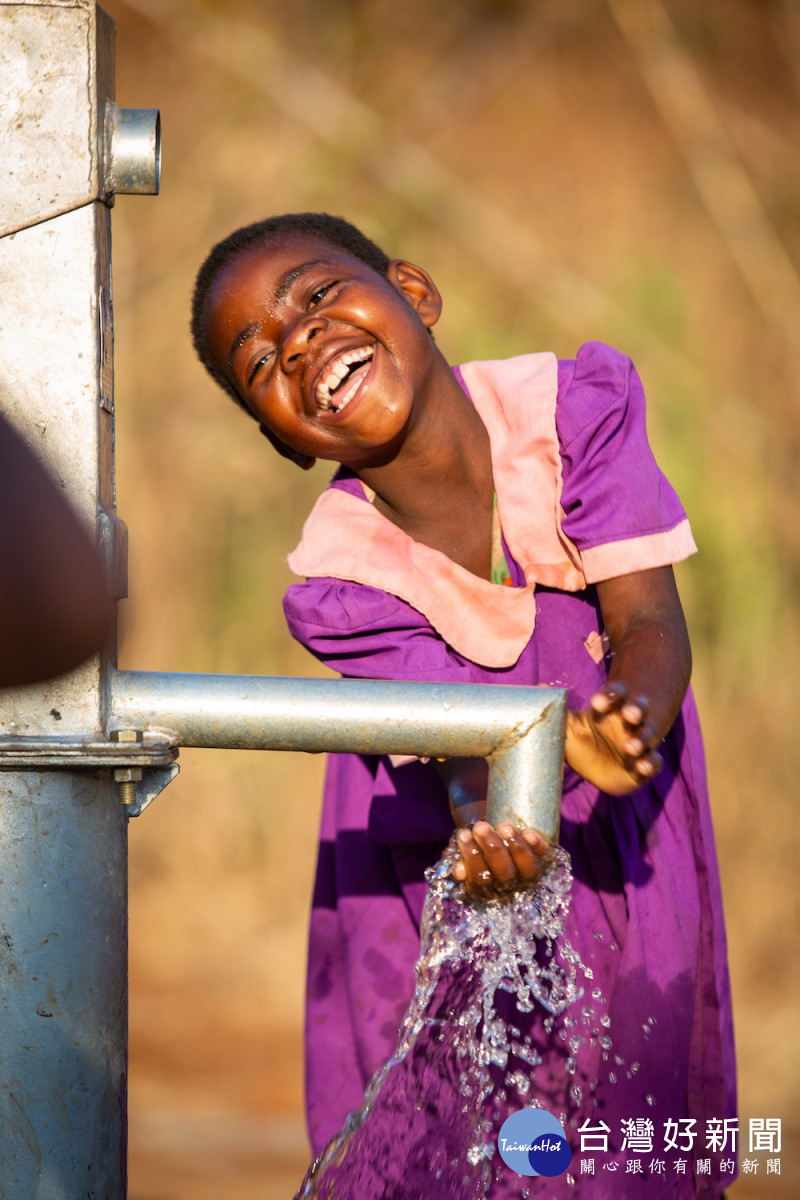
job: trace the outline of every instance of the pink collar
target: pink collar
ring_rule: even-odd
[[[467,659],[491,667],[513,666],[532,635],[535,618],[534,587],[538,584],[578,592],[586,585],[577,550],[561,531],[561,465],[555,422],[557,359],[549,352],[501,360],[469,363],[457,369],[489,433],[498,509],[505,539],[528,584],[523,588],[502,587],[476,577],[438,551],[413,540],[368,503],[337,488],[329,488],[319,498],[305,524],[300,544],[288,557],[289,566],[297,575],[309,577],[329,576],[376,587],[400,597],[422,613],[446,642]]]

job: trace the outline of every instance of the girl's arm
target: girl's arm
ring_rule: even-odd
[[[691,651],[685,621],[671,567],[661,567],[614,578],[596,585],[603,619],[613,656],[607,686],[593,696],[587,709],[569,714],[565,756],[569,765],[579,774],[607,793],[623,796],[639,787],[658,772],[662,761],[657,749],[677,716],[689,682],[691,670]]]
[[[685,621],[671,567],[662,567],[619,577],[596,585],[603,618],[613,656],[607,685],[592,697],[589,708],[568,715],[565,757],[570,767],[603,791],[613,795],[624,795],[641,786],[659,770],[662,760],[657,748],[670,729],[680,708],[691,674],[691,651]],[[516,831],[509,825],[493,829],[484,820],[488,768],[484,760],[454,759],[438,765],[447,785],[456,826],[476,825],[458,830],[461,858],[452,873],[464,881],[468,894],[481,897],[535,881],[547,844],[534,830]]]

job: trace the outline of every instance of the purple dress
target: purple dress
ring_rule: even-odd
[[[567,933],[607,1000],[613,1051],[623,1062],[612,1083],[595,1047],[581,1069],[600,1078],[600,1086],[577,1105],[569,1098],[564,1049],[539,1028],[542,1064],[534,1073],[532,1094],[551,1112],[564,1115],[580,1196],[716,1197],[734,1177],[730,1137],[722,1153],[706,1148],[710,1128],[735,1116],[735,1065],[724,925],[700,730],[691,692],[662,750],[665,766],[654,780],[627,797],[609,797],[565,768],[560,842],[571,855],[575,883]],[[318,573],[287,591],[285,609],[290,629],[319,659],[348,677],[451,682],[566,686],[571,709],[582,707],[607,678],[595,581],[676,559],[687,552],[685,513],[647,446],[642,387],[628,358],[592,342],[571,361],[544,363],[552,382],[536,394],[539,429],[552,427],[561,541],[578,567],[565,570],[570,591],[532,581],[518,563],[526,554],[509,533],[523,528],[512,516],[512,493],[503,512],[502,479],[521,465],[513,456],[507,469],[493,449],[503,430],[517,437],[516,416],[488,422],[507,556],[515,589],[529,587],[536,622],[512,664],[506,652],[467,657],[417,607],[383,587]],[[418,761],[394,767],[388,758],[338,755],[329,758],[310,932],[307,1019],[307,1110],[315,1154],[360,1104],[368,1077],[390,1057],[414,984],[425,869],[436,861],[453,829],[446,792],[433,766]],[[373,512],[358,478],[341,469],[329,488]],[[607,1151],[581,1149],[580,1128],[607,1126]],[[510,1172],[489,1196],[520,1195],[522,1179]],[[641,1139],[624,1148],[624,1134],[652,1122],[651,1152]],[[548,1181],[548,1197],[574,1195],[563,1176]],[[500,411],[528,412],[498,384]],[[458,378],[476,401],[478,375],[464,367]],[[639,1158],[647,1180],[629,1170],[629,1159]],[[533,444],[531,472],[546,451]],[[594,1174],[582,1174],[582,1158],[594,1159]],[[474,628],[467,598],[466,626]]]

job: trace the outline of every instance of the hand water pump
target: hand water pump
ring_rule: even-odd
[[[15,1200],[123,1200],[126,1193],[127,936],[127,826],[175,775],[178,746],[487,757],[490,764],[489,818],[533,826],[557,839],[566,696],[559,690],[117,671],[113,648],[68,675],[40,685],[0,694],[0,1195]],[[126,595],[126,528],[115,512],[113,449],[113,345],[110,239],[111,210],[116,193],[158,193],[160,169],[160,125],[157,111],[119,109],[114,98],[114,23],[92,0],[0,0],[0,136],[4,165],[0,196],[0,408],[63,488],[86,528],[94,531],[105,557],[109,590],[116,599]],[[48,297],[48,337],[40,336],[41,296]]]

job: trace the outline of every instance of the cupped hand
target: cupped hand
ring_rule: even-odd
[[[621,681],[613,681],[592,697],[589,708],[568,714],[566,754],[567,763],[581,775],[610,794],[625,794],[644,784],[660,770],[663,761],[657,749],[660,740],[649,719],[650,704],[645,697],[629,698],[628,689]]]
[[[456,837],[461,856],[452,867],[452,876],[462,882],[469,898],[483,901],[508,898],[516,892],[532,888],[541,874],[542,868],[552,852],[547,842],[539,833],[532,829],[518,830],[505,821],[494,828],[486,821],[478,821],[470,828],[459,828]]]

